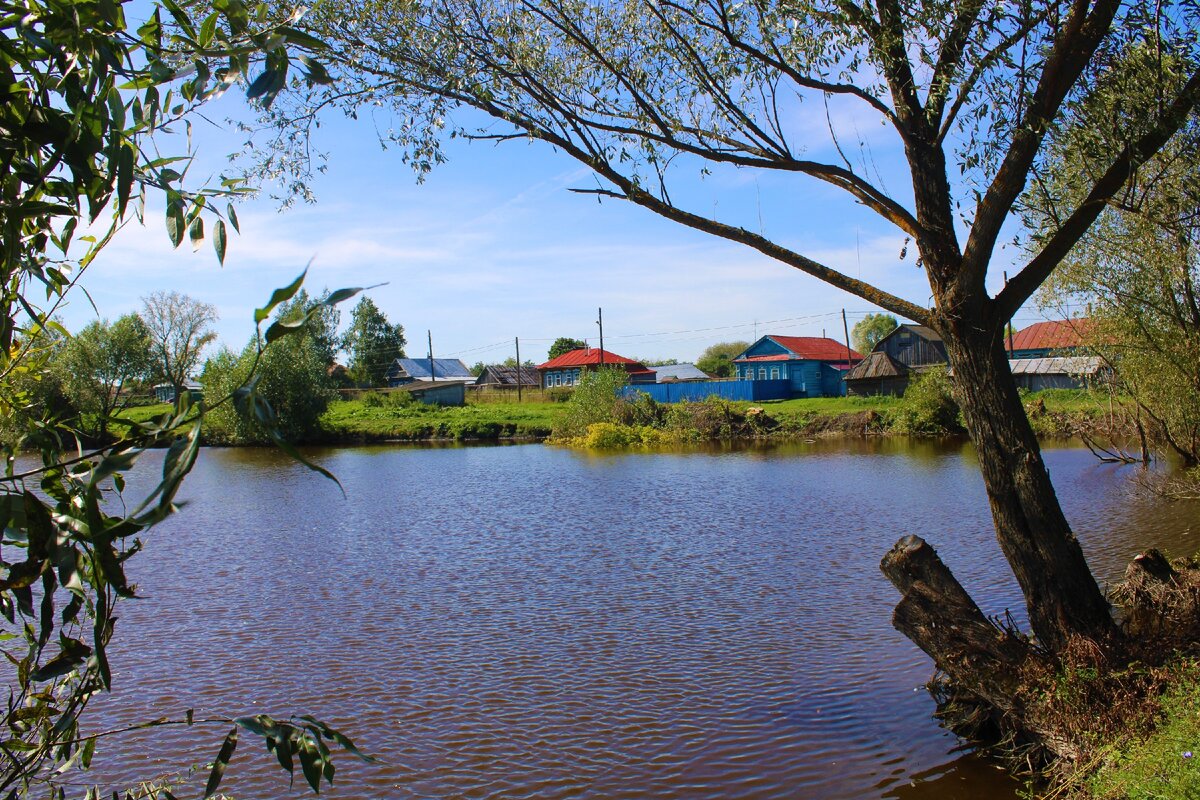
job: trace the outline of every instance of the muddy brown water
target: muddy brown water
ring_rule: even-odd
[[[537,445],[457,448],[367,447],[313,452],[342,481],[346,492],[269,450],[204,450],[181,495],[187,507],[151,534],[131,570],[146,600],[124,604],[113,654],[116,695],[97,701],[92,730],[159,716],[311,713],[337,725],[380,760],[374,765],[339,757],[331,798],[894,798],[922,800],[1015,798],[1019,786],[937,727],[923,683],[931,674],[929,661],[888,624],[897,596],[876,565],[898,536],[917,532],[931,541],[988,613],[1022,615],[1020,598],[994,540],[976,464],[967,446],[888,440],[823,442],[758,449],[596,455]],[[1050,446],[1045,455],[1058,490],[1097,575],[1113,580],[1137,551],[1153,545],[1177,555],[1200,550],[1200,505],[1151,501],[1130,491],[1134,468],[1101,465],[1084,449]],[[225,729],[183,728],[135,734],[99,747],[97,777],[115,782],[183,771],[214,756]],[[303,796],[302,778],[292,788],[259,743],[244,736],[223,787],[239,799]]]

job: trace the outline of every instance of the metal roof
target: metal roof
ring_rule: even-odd
[[[710,376],[691,363],[656,366],[649,368],[656,373],[656,381],[660,383],[669,380],[683,381],[690,380],[708,380]]]
[[[1009,360],[1010,371],[1015,375],[1038,375],[1061,374],[1077,376],[1086,375],[1094,375],[1099,372],[1102,366],[1102,360],[1098,357],[1072,356],[1024,359],[1013,359]]]
[[[1088,318],[1076,318],[1062,321],[1047,321],[1035,323],[1014,334],[1011,347],[1014,351],[1070,348],[1082,346],[1082,336],[1089,332],[1093,324]]]
[[[598,348],[580,348],[560,355],[538,366],[537,370],[542,370],[581,366],[597,366],[602,363],[606,365],[631,365],[639,368],[638,372],[645,371],[647,368],[639,362]]]
[[[846,344],[826,337],[803,337],[768,335],[762,338],[771,340],[789,351],[793,355],[780,357],[767,356],[743,358],[735,358],[735,362],[766,360],[785,360],[791,358],[806,360],[829,361],[846,361],[848,352],[850,360],[857,360],[862,358],[861,354],[847,348]]]

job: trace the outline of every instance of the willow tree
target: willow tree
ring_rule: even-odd
[[[1200,74],[1192,73],[1115,149],[1082,198],[998,294],[987,289],[995,251],[1026,188],[1045,156],[1047,134],[1062,122],[1069,104],[1118,52],[1141,40],[1153,39],[1188,64],[1197,61],[1197,7],[1190,2],[984,2],[980,0],[792,0],[785,2],[714,0],[435,0],[426,2],[328,0],[308,18],[340,64],[336,92],[318,92],[303,109],[288,109],[289,138],[298,142],[322,105],[390,107],[398,119],[389,135],[420,172],[444,159],[441,144],[449,136],[539,140],[592,169],[598,184],[584,190],[635,204],[675,222],[738,243],[939,333],[946,343],[957,397],[978,453],[998,539],[1026,597],[1030,624],[1043,649],[1060,653],[1075,636],[1114,647],[1120,635],[1056,497],[1001,346],[1004,327],[1142,162],[1167,142],[1191,112],[1200,91]],[[699,170],[727,166],[794,176],[799,204],[805,180],[836,186],[912,240],[928,279],[933,305],[900,296],[735,223],[714,217],[712,208],[689,207],[680,186]],[[824,162],[804,157],[814,131],[832,129],[830,109],[874,116],[901,147],[908,178],[904,191],[888,193],[877,170],[854,163],[843,153]],[[942,579],[906,556],[891,578],[908,594],[897,621],[945,667],[956,645],[929,636]],[[457,127],[448,121],[462,108],[488,116],[487,125]],[[915,555],[918,543],[910,538],[898,554]]]

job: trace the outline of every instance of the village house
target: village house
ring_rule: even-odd
[[[737,378],[754,381],[786,381],[786,395],[790,397],[816,397],[839,396],[845,393],[843,375],[863,357],[843,343],[824,337],[805,337],[765,335],[733,359]]]
[[[536,369],[540,376],[541,388],[569,387],[578,383],[583,372],[604,367],[611,367],[624,370],[628,375],[631,384],[655,383],[655,373],[639,362],[596,348],[580,348],[563,354],[540,365]]]
[[[901,324],[876,344],[871,353],[846,373],[845,380],[848,394],[859,396],[882,395],[903,395],[912,377],[930,366],[947,363],[947,354],[941,337],[930,327],[908,323]]]
[[[475,377],[460,359],[437,358],[433,359],[427,358],[416,359],[408,358],[397,358],[384,376],[388,387],[396,387],[417,381],[453,381],[474,383]]]

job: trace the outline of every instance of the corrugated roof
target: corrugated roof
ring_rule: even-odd
[[[690,380],[707,380],[710,376],[691,363],[682,363],[684,364],[664,365],[649,368],[656,373],[656,381],[660,383],[669,380],[683,381]]]
[[[563,354],[538,366],[538,370],[552,369],[579,366],[597,366],[602,363],[606,365],[632,365],[638,367],[637,372],[646,371],[646,367],[639,362],[598,348],[580,348]],[[600,360],[603,353],[603,361]]]
[[[908,367],[889,356],[886,352],[878,351],[869,354],[849,371],[844,378],[848,381],[876,379],[905,376],[910,371]]]
[[[1014,351],[1027,350],[1056,349],[1078,347],[1082,345],[1082,336],[1089,332],[1092,322],[1084,317],[1061,321],[1048,321],[1035,323],[1014,334],[1011,347]]]
[[[474,380],[474,376],[460,359],[434,358],[434,372],[432,376],[434,380],[458,379]],[[430,358],[397,358],[388,373],[393,374],[400,370],[409,377],[418,380],[427,380],[431,378],[430,367]]]
[[[1010,371],[1015,375],[1034,375],[1061,374],[1077,376],[1086,375],[1094,375],[1100,371],[1103,362],[1099,357],[1069,356],[1067,357],[1052,357],[1025,359],[1013,359],[1009,360]]]
[[[792,356],[766,356],[734,359],[737,362],[767,360],[786,360],[790,358],[798,358],[804,360],[833,361],[846,361],[848,349],[845,344],[826,337],[803,337],[768,335],[763,338],[769,338],[790,352]],[[860,360],[862,356],[853,350],[849,350],[851,360]]]

